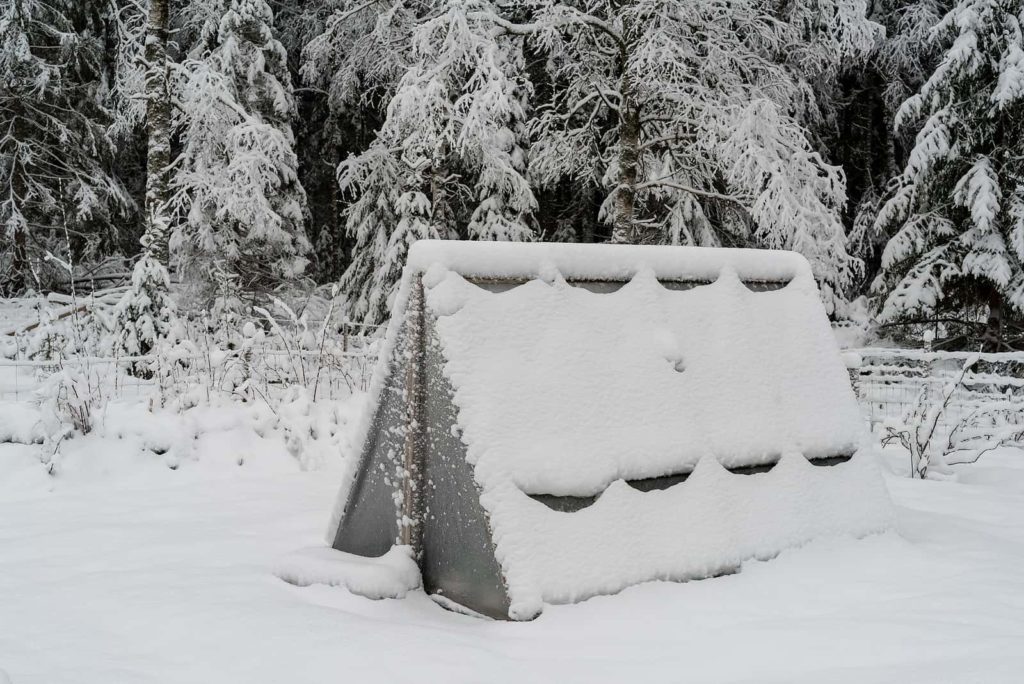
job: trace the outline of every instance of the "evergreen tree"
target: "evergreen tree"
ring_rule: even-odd
[[[172,203],[180,218],[172,234],[171,247],[178,267],[194,281],[213,285],[209,276],[213,260],[240,277],[239,285],[246,290],[262,291],[303,274],[310,246],[303,228],[306,197],[298,178],[291,121],[296,110],[285,48],[274,36],[272,12],[265,0],[219,0],[185,63],[178,121],[182,149],[174,164]]]
[[[373,143],[386,114],[388,104],[411,59],[411,35],[420,17],[430,12],[430,3],[420,0],[403,0],[389,5],[358,0],[346,0],[328,16],[321,31],[302,48],[301,73],[304,83],[323,97],[322,126],[312,137],[326,140],[335,156],[331,167],[328,224],[317,239],[321,270],[331,272],[334,277],[343,276],[353,311],[376,320],[387,314],[384,300],[372,293],[387,292],[391,276],[381,275],[391,267],[381,266],[379,259],[361,257],[366,250],[383,255],[395,226],[396,185],[401,174],[391,166],[395,159],[383,159],[384,167],[350,174],[344,158],[365,153]],[[380,200],[374,200],[368,191],[357,192],[357,187],[381,188]],[[324,158],[313,158],[325,168]]]
[[[832,160],[846,171],[848,200],[846,218],[850,232],[851,250],[865,259],[867,275],[872,279],[879,269],[881,252],[891,234],[875,231],[875,221],[887,182],[900,173],[913,146],[913,137],[904,130],[894,134],[893,125],[899,106],[926,81],[938,58],[937,46],[929,38],[930,32],[948,10],[949,0],[881,0],[871,4],[870,18],[885,27],[885,37],[866,62],[844,70],[828,98],[838,110],[820,130]]]
[[[137,356],[149,354],[161,339],[165,339],[173,331],[176,315],[176,307],[170,292],[170,285],[167,269],[154,255],[152,250],[147,249],[134,267],[129,288],[116,307],[115,314],[118,323],[113,342],[113,350],[116,356]],[[132,365],[137,372],[147,376],[153,370],[148,364]]]
[[[944,47],[939,63],[919,92],[905,101],[897,116],[897,127],[922,120],[905,169],[896,180],[877,218],[878,231],[898,228],[882,255],[882,270],[873,286],[882,301],[880,318],[886,321],[931,318],[939,311],[968,302],[985,302],[989,312],[982,338],[991,350],[1005,345],[1002,328],[1009,309],[1019,316],[1024,310],[1024,146],[1018,132],[1024,124],[1024,11],[1017,0],[961,0],[938,24],[932,36]]]
[[[295,89],[297,116],[294,125],[300,184],[306,190],[308,215],[305,231],[313,246],[307,274],[319,282],[336,281],[345,270],[347,241],[341,218],[341,197],[335,174],[337,166],[349,151],[366,147],[362,140],[367,135],[360,129],[364,112],[338,113],[330,107],[326,91],[317,87],[307,87],[300,72],[304,53],[315,38],[322,35],[337,3],[333,0],[307,0],[300,3],[282,3],[276,7],[275,25],[282,44],[287,48]]]
[[[113,146],[105,128],[109,120],[102,78],[105,68],[101,25],[97,21],[96,5],[82,0],[11,0],[0,6],[0,296],[53,285],[57,274],[45,266],[47,252],[66,254],[71,247],[80,261],[110,249],[112,218],[125,210],[132,202],[111,169]]]
[[[376,139],[365,152],[351,157],[339,167],[339,183],[356,198],[347,213],[349,233],[356,239],[352,262],[342,280],[343,289],[349,293],[351,315],[377,322],[386,315],[387,300],[399,274],[408,246],[417,239],[459,237],[488,240],[528,240],[533,238],[532,216],[537,204],[526,177],[526,102],[530,93],[520,39],[496,29],[493,7],[480,0],[451,0],[417,23],[410,36],[410,65],[397,85]]]
[[[612,240],[622,242],[760,246],[798,250],[809,258],[830,302],[851,284],[860,264],[845,249],[845,235],[839,214],[845,199],[844,176],[814,149],[802,124],[816,107],[807,78],[828,78],[844,58],[867,51],[874,43],[878,28],[865,20],[860,2],[793,3],[788,11],[758,0],[736,2],[640,0],[580,4],[546,0],[529,23],[499,22],[510,32],[529,35],[547,57],[552,84],[549,103],[533,123],[535,139],[531,173],[538,186],[550,187],[571,178],[575,183],[606,190],[601,216],[613,226]]]

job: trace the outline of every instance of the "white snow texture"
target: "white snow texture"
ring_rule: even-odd
[[[403,598],[408,592],[420,587],[420,573],[410,547],[396,545],[380,558],[369,558],[322,547],[311,547],[298,550],[280,558],[273,573],[285,581],[298,586],[308,586],[314,584],[344,587],[353,593],[372,599],[393,598]]]

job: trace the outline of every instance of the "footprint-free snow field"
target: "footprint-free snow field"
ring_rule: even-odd
[[[233,470],[165,469],[96,478],[49,476],[27,467],[7,469],[1,479],[18,487],[0,486],[0,672],[14,684],[211,683],[629,681],[746,682],[980,682],[1020,682],[1024,673],[1024,452],[1005,450],[958,469],[958,481],[920,481],[889,474],[886,479],[897,508],[897,531],[860,540],[831,539],[784,552],[773,561],[746,563],[739,574],[683,584],[650,583],[576,605],[548,607],[535,622],[491,622],[445,611],[417,590],[404,600],[370,601],[338,587],[289,585],[271,574],[277,559],[297,548],[320,544],[340,474],[335,466],[313,472],[237,467]],[[27,462],[23,447],[0,445],[0,460]],[[888,466],[903,465],[894,454]]]

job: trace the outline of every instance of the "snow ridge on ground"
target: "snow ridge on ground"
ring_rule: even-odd
[[[411,547],[396,545],[380,558],[369,558],[339,551],[328,547],[318,546],[301,549],[280,558],[274,569],[274,574],[289,583],[300,587],[315,584],[344,587],[354,594],[372,599],[393,598],[403,598],[411,591],[420,587],[421,579],[419,568],[413,556]]]

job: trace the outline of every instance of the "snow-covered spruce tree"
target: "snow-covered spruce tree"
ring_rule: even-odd
[[[887,182],[901,172],[913,146],[913,135],[905,129],[894,135],[893,126],[896,112],[908,97],[919,90],[933,70],[939,56],[938,46],[928,38],[931,31],[948,11],[951,0],[880,0],[871,4],[870,18],[885,27],[885,36],[865,63],[842,74],[833,97],[835,116],[825,127],[824,136],[833,160],[843,166],[847,179],[851,250],[866,259],[867,275],[872,279],[877,272],[881,253],[891,234],[875,232],[875,220],[882,201]]]
[[[179,218],[170,241],[175,263],[194,282],[205,283],[212,292],[211,265],[215,261],[239,276],[239,286],[248,291],[264,291],[303,274],[309,245],[303,229],[305,194],[299,182],[291,123],[295,108],[285,49],[274,36],[272,12],[265,0],[214,0],[217,11],[211,13],[185,64],[178,120],[182,150],[174,164],[172,204]]]
[[[317,255],[321,262],[320,272],[336,272],[335,277],[343,275],[348,288],[358,300],[355,308],[365,312],[371,307],[365,302],[382,278],[374,259],[359,259],[366,249],[377,255],[382,252],[395,225],[393,206],[397,196],[388,186],[389,178],[395,182],[397,172],[390,168],[392,159],[381,159],[385,166],[378,169],[364,168],[363,186],[381,188],[380,202],[371,201],[367,193],[361,194],[362,204],[342,213],[352,197],[342,192],[337,173],[343,160],[350,155],[364,153],[376,137],[376,132],[386,115],[386,108],[411,60],[411,37],[417,22],[431,11],[429,0],[407,0],[391,3],[369,3],[362,0],[343,0],[326,20],[323,29],[312,38],[302,51],[301,74],[304,83],[322,94],[326,111],[322,128],[316,135],[333,143],[331,153],[336,155],[330,179],[330,225],[317,238]],[[350,182],[358,178],[343,173],[341,177],[346,189],[352,189]],[[352,244],[352,260],[344,258],[345,243]],[[326,269],[326,260],[335,260]]]
[[[331,110],[338,117],[366,117],[368,123],[382,113],[410,62],[412,33],[420,18],[430,12],[430,0],[404,0],[390,4],[369,2],[362,0],[344,0],[327,20],[323,31],[312,39],[303,51],[301,73],[304,83],[326,91]]]
[[[386,317],[388,298],[396,282],[409,245],[417,239],[460,237],[483,240],[532,240],[532,215],[537,205],[526,177],[526,101],[531,89],[526,77],[521,39],[496,27],[494,9],[484,0],[451,0],[418,22],[411,36],[410,66],[398,84],[377,137],[366,152],[350,157],[339,166],[339,184],[356,199],[347,211],[348,232],[355,238],[354,259],[342,279],[342,289],[349,293],[351,316],[376,322]]]
[[[607,189],[601,217],[613,224],[613,239],[620,242],[752,245],[799,250],[811,260],[828,301],[850,284],[860,264],[847,254],[839,211],[845,199],[843,174],[813,149],[801,121],[812,106],[812,88],[789,62],[797,60],[808,76],[826,74],[845,56],[868,49],[877,37],[877,28],[864,20],[862,3],[844,0],[812,3],[789,3],[789,11],[762,0],[739,0],[725,4],[712,0],[603,0],[584,4],[555,0],[544,0],[529,23],[502,23],[511,33],[528,35],[548,59],[552,81],[552,99],[535,121],[531,174],[536,183],[546,188],[570,178]]]
[[[102,88],[103,58],[102,28],[97,21],[99,3],[76,0],[11,0],[0,4],[0,296],[19,293],[27,289],[45,287],[56,273],[47,273],[44,257],[49,252],[65,254],[71,246],[79,260],[103,249],[110,236],[111,218],[130,205],[130,198],[110,169],[113,147],[105,129],[109,117]],[[70,236],[73,246],[64,243]]]
[[[133,0],[114,0],[110,5],[108,34],[113,47],[108,56],[108,64],[113,117],[110,127],[111,134],[117,140],[122,141],[144,127],[149,99],[145,96],[147,81],[146,37],[150,31],[150,8],[159,14],[168,9],[166,4],[147,7],[147,3],[140,3]],[[162,47],[158,35],[155,43],[151,42],[152,49]],[[155,20],[161,21],[158,15]]]
[[[975,329],[990,350],[1005,347],[1002,327],[1009,313],[1024,314],[1024,141],[1020,135],[1024,120],[1024,8],[1018,0],[961,0],[938,24],[932,36],[945,47],[937,67],[918,92],[904,103],[897,116],[897,128],[922,120],[906,168],[896,180],[876,220],[880,230],[899,227],[883,252],[882,270],[873,286],[881,301],[880,319],[887,321],[930,319],[941,311],[954,311],[968,301],[986,302],[989,316],[983,330]]]
[[[390,5],[353,0],[316,0],[287,12],[282,30],[283,37],[296,36],[289,44],[289,52],[299,51],[300,77],[303,88],[296,92],[301,121],[296,128],[301,177],[309,195],[310,224],[307,231],[314,244],[314,270],[316,278],[336,280],[342,276],[347,266],[350,241],[342,214],[345,203],[335,174],[341,161],[351,154],[366,150],[382,117],[382,113],[404,68],[415,14],[406,2]]]
[[[159,341],[165,338],[174,327],[176,312],[175,304],[169,292],[169,281],[167,269],[154,255],[152,250],[147,249],[134,268],[129,289],[118,303],[115,313],[117,321],[114,343],[114,353],[119,356],[137,356],[149,354]],[[147,366],[135,366],[136,370],[147,374],[153,370]]]
[[[360,149],[360,117],[339,115],[329,106],[327,92],[319,87],[306,87],[301,72],[296,82],[295,94],[297,115],[293,127],[300,182],[307,194],[306,233],[312,245],[306,274],[319,282],[336,281],[342,275],[347,259],[346,241],[341,218],[340,192],[335,175],[336,167],[351,149]],[[338,3],[334,0],[307,0],[301,3],[280,3],[275,6],[275,26],[280,40],[288,52],[289,64],[294,68],[303,64],[303,54],[314,39],[322,35]]]

